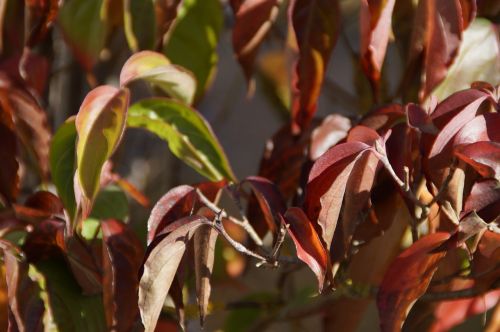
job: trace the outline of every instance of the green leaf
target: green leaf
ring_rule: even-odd
[[[30,269],[30,275],[37,279],[42,289],[42,297],[50,307],[52,322],[46,322],[46,330],[50,330],[51,324],[54,330],[62,332],[73,332],[106,331],[106,326],[102,299],[100,294],[96,295],[88,296],[83,295],[79,286],[63,260],[45,260],[39,262]]]
[[[163,50],[167,57],[174,63],[182,66],[193,72],[197,80],[198,84],[196,95],[196,99],[199,99],[212,80],[218,59],[216,49],[220,33],[223,26],[223,14],[220,2],[219,0],[184,0],[178,14],[175,24],[170,32],[170,37]]]
[[[100,86],[89,92],[82,104],[76,118],[76,126],[78,134],[77,153],[77,175],[81,191],[83,196],[81,201],[82,205],[84,219],[88,216],[93,201],[98,193],[102,168],[107,159],[112,155],[120,140],[125,127],[127,107],[128,105],[129,93],[127,89],[119,89],[109,86]]]
[[[89,217],[102,220],[107,219],[115,219],[125,221],[129,214],[129,210],[128,201],[126,195],[120,187],[114,185],[110,185],[100,191],[95,200],[93,208]]]
[[[444,81],[431,93],[437,97],[439,101],[443,100],[454,92],[468,88],[475,81],[483,81],[488,82],[494,85],[500,82],[500,58],[498,55],[500,47],[498,39],[498,33],[494,25],[489,21],[485,19],[475,19],[463,33],[463,39],[458,54],[449,70]]]
[[[77,132],[74,119],[63,124],[57,131],[53,137],[50,150],[50,164],[52,175],[52,180],[57,190],[57,192],[70,218],[73,218],[76,210],[76,204],[73,181],[75,170],[75,160]]]
[[[125,86],[133,81],[142,79],[158,87],[175,99],[191,104],[193,101],[196,90],[196,81],[192,73],[181,67],[172,64],[163,54],[150,51],[142,51],[131,56],[124,65],[121,71],[120,78],[120,85]]]
[[[100,14],[103,0],[67,0],[59,11],[58,21],[66,40],[72,49],[78,61],[83,65],[86,70],[90,70],[96,61],[105,44],[106,35],[107,31],[105,23]]]
[[[234,181],[235,177],[223,150],[209,125],[198,112],[186,105],[173,100],[162,98],[151,98],[136,103],[130,107],[127,122],[130,127],[141,127],[146,129],[167,141],[171,152],[201,174],[211,180],[216,181],[224,179]]]
[[[127,41],[130,48],[133,52],[146,49],[153,49],[155,41],[156,26],[153,0],[128,0],[124,2],[124,28]]]

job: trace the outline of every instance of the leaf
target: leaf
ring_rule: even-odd
[[[218,234],[216,230],[210,226],[206,225],[201,227],[194,235],[194,256],[196,280],[196,290],[200,316],[200,325],[203,326],[208,310],[209,299],[211,291],[210,279],[213,271],[214,261],[215,246]]]
[[[456,146],[475,143],[482,141],[493,142],[500,142],[500,132],[495,130],[500,124],[500,113],[486,113],[476,117],[471,121],[467,122],[460,130],[455,137],[453,144]]]
[[[155,0],[154,5],[156,21],[156,44],[155,49],[159,50],[163,49],[163,43],[166,36],[175,19],[177,16],[178,8],[182,0]]]
[[[391,31],[392,14],[396,0],[379,1],[367,0],[362,0],[360,8],[360,23],[361,45],[360,53],[361,57],[361,64],[366,76],[368,77],[372,85],[375,94],[378,94],[379,88],[379,84],[382,68]]]
[[[26,0],[25,19],[25,44],[30,48],[42,41],[45,37],[57,15],[59,6],[59,0]]]
[[[89,213],[93,202],[99,190],[100,177],[102,168],[106,160],[109,159],[119,143],[125,127],[126,116],[129,96],[128,90],[121,90],[108,86],[101,86],[88,93],[80,108],[76,118],[76,128],[78,133],[77,152],[77,173],[78,183],[85,199],[79,203],[83,205],[84,219]]]
[[[330,114],[323,121],[312,133],[310,150],[309,155],[312,160],[316,160],[330,148],[338,143],[347,136],[347,133],[351,127],[351,121],[346,117],[336,114]]]
[[[14,209],[17,217],[31,219],[47,219],[59,215],[63,213],[63,207],[62,203],[58,197],[51,193],[47,191],[39,191],[29,196],[24,205],[14,205]]]
[[[70,0],[64,2],[64,5],[59,9],[58,22],[61,27],[65,39],[73,51],[76,58],[86,71],[90,71],[98,59],[99,55],[105,44],[106,34],[107,29],[104,20],[100,14],[103,0]]]
[[[298,258],[307,264],[316,276],[318,280],[318,285],[320,292],[323,288],[327,277],[329,273],[329,260],[327,251],[323,245],[312,223],[300,208],[293,207],[288,209],[284,216],[284,221],[288,227],[288,231],[296,247]]]
[[[218,60],[216,49],[220,33],[223,26],[223,16],[221,5],[218,0],[184,0],[181,5],[174,25],[169,32],[169,38],[163,49],[163,53],[174,63],[190,70],[195,76],[198,84],[195,99],[199,99],[211,83],[215,73],[215,67]]]
[[[28,154],[37,164],[37,170],[43,182],[47,180],[49,171],[49,146],[51,135],[48,123],[47,115],[32,96],[25,91],[17,89],[9,89],[1,94],[1,98],[8,98],[1,104],[7,103],[11,110],[16,129],[16,134],[21,144],[25,147]]]
[[[387,270],[379,289],[376,300],[380,319],[380,326],[382,331],[399,331],[401,328],[407,313],[417,299],[425,293],[441,259],[446,255],[446,252],[431,253],[449,238],[451,234],[445,233],[434,233],[421,238],[411,246],[400,254],[391,264]]]
[[[82,295],[80,287],[67,268],[65,262],[57,259],[51,259],[38,262],[33,272],[38,280],[43,292],[42,298],[46,298],[46,305],[49,305],[52,318],[51,324],[55,324],[55,330],[64,332],[106,331],[106,323],[104,315],[104,310],[101,295],[94,295],[90,296]]]
[[[500,299],[500,290],[493,290],[489,292],[475,297],[448,301],[439,302],[434,310],[434,314],[435,320],[431,326],[429,331],[436,332],[443,332],[451,330],[454,327],[462,323],[470,317],[483,313],[494,307]]]
[[[270,29],[279,12],[279,6],[283,0],[247,0],[242,3],[235,12],[235,23],[233,29],[232,39],[234,52],[237,59],[243,69],[247,81],[250,81],[256,56],[261,43]]]
[[[77,133],[75,123],[74,121],[67,121],[59,128],[53,137],[50,148],[50,167],[52,175],[52,180],[57,190],[58,195],[62,201],[65,209],[71,219],[73,219],[76,211],[76,204],[73,179],[74,178],[76,159],[76,147]]]
[[[101,223],[103,238],[103,301],[108,328],[118,331],[130,331],[134,325],[139,312],[138,307],[138,285],[139,281],[137,276],[142,263],[143,255],[143,248],[139,240],[133,232],[124,224],[118,221],[111,219],[107,219]]]
[[[498,39],[498,34],[493,24],[485,19],[476,19],[472,23],[464,32],[462,41],[458,53],[445,78],[432,92],[440,101],[453,93],[453,92],[468,88],[473,81],[484,81],[493,83],[500,82],[500,45]]]
[[[43,317],[45,310],[44,305],[39,295],[40,289],[36,283],[31,280],[28,274],[29,264],[18,257],[8,248],[3,248],[3,258],[5,266],[5,273],[7,288],[7,292],[9,307],[9,331],[43,331]]]
[[[253,293],[241,299],[242,302],[247,302],[261,304],[254,307],[245,307],[239,308],[237,307],[229,311],[229,313],[224,323],[224,331],[239,332],[243,332],[248,331],[248,327],[255,323],[261,317],[269,312],[267,307],[269,303],[276,300],[276,295],[262,292],[263,293]],[[233,2],[239,0],[232,0]]]
[[[104,188],[100,191],[96,197],[92,211],[89,217],[98,219],[102,220],[107,219],[116,219],[122,221],[126,221],[129,215],[129,207],[127,198],[125,194],[118,186],[111,185]]]
[[[470,238],[482,232],[487,229],[488,225],[479,217],[475,211],[473,211],[461,219],[458,228],[458,244],[462,244]]]
[[[158,234],[163,231],[163,229],[171,223],[189,214],[194,209],[195,193],[195,188],[187,185],[180,185],[182,186],[175,187],[168,191],[155,205],[152,210],[147,223],[148,235],[147,240],[148,246]]]
[[[293,29],[299,52],[294,72],[293,84],[293,97],[292,110],[293,132],[298,133],[309,125],[317,107],[317,103],[328,62],[337,38],[339,30],[340,12],[338,1],[334,0],[295,0],[290,4],[289,13],[289,21]]]
[[[2,143],[2,149],[0,149],[0,160],[2,160],[2,170],[0,173],[0,199],[2,204],[8,204],[16,199],[18,191],[19,180],[18,171],[19,165],[16,159],[17,145],[17,141],[13,121],[10,112],[0,105],[0,139]]]
[[[155,42],[156,27],[154,6],[152,0],[126,0],[123,5],[124,13],[123,11],[124,19],[123,17],[125,35],[129,46],[132,51],[135,52],[146,49],[153,49]]]
[[[143,270],[139,286],[139,305],[142,321],[146,332],[154,331],[159,316],[165,300],[181,260],[185,252],[187,243],[192,237],[195,231],[202,225],[209,225],[212,223],[207,219],[200,216],[192,216],[181,219],[165,230],[165,233],[171,230],[171,233],[159,240],[151,250],[143,266]]]
[[[328,250],[330,248],[343,200],[347,182],[351,172],[356,162],[363,152],[371,147],[363,142],[349,142],[337,145],[328,151],[316,161],[311,169],[306,189],[306,193],[305,204],[308,217],[312,220],[317,220],[322,230],[322,237]]]
[[[469,195],[466,199],[464,204],[464,208],[460,215],[462,217],[470,212],[475,211],[485,220],[488,222],[496,218],[498,214],[497,210],[500,205],[500,186],[497,180],[489,179],[474,183],[474,184]]]
[[[457,55],[462,37],[463,25],[462,14],[459,1],[437,0],[435,1],[423,1],[418,4],[416,19],[413,32],[410,53],[410,62],[418,61],[419,57],[423,56],[423,80],[419,95],[421,101],[428,97],[436,86],[444,80],[448,72],[448,69]]]
[[[139,101],[129,108],[128,125],[132,127],[143,127],[167,141],[173,154],[204,176],[213,181],[225,179],[234,180],[235,178],[223,150],[208,124],[199,113],[184,104],[171,100],[159,98],[153,98]]]
[[[126,86],[131,82],[137,80],[144,80],[153,85],[158,87],[173,98],[191,105],[193,101],[196,90],[196,82],[192,73],[179,66],[172,65],[168,59],[162,54],[150,51],[142,51],[131,56],[124,65],[121,71],[120,78],[120,86]]]
[[[488,178],[494,178],[500,181],[500,143],[490,142],[478,142],[464,146],[460,146],[455,150],[455,154],[462,160],[473,167],[481,176]]]

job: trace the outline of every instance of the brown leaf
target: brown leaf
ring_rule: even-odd
[[[294,0],[290,3],[289,12],[289,20],[295,36],[299,53],[295,68],[292,86],[293,93],[292,112],[292,130],[295,135],[303,130],[310,124],[317,107],[317,102],[328,63],[339,32],[340,14],[339,4],[337,0]]]
[[[218,233],[213,227],[206,225],[201,227],[195,234],[193,239],[194,243],[195,272],[196,276],[196,287],[200,318],[200,324],[203,326],[208,307],[211,290],[210,278],[212,274],[214,262],[214,251]]]
[[[181,0],[155,0],[154,3],[156,22],[156,44],[155,49],[159,50],[163,49],[163,44],[166,36],[177,16],[178,10]]]
[[[168,234],[154,242],[154,247],[149,249],[149,254],[143,265],[143,270],[139,285],[139,307],[142,321],[146,332],[153,332],[157,322],[166,297],[172,284],[173,280],[185,251],[187,243],[192,237],[197,229],[203,225],[212,225],[209,220],[200,216],[192,216],[181,219],[164,229],[163,234]]]
[[[11,113],[10,111],[0,104],[0,140],[2,143],[2,147],[0,150],[0,160],[2,160],[2,170],[0,173],[0,201],[4,204],[8,204],[15,201],[19,188],[19,180],[18,171],[19,165],[16,159],[17,147],[17,143],[15,131]]]
[[[327,276],[332,273],[330,272],[328,254],[319,237],[312,223],[301,208],[292,207],[288,209],[284,216],[284,221],[288,227],[288,231],[296,247],[298,258],[307,264],[316,276],[318,280],[318,286],[320,291],[322,290],[325,284]]]
[[[416,300],[425,293],[434,274],[437,269],[439,261],[446,255],[446,252],[430,253],[450,237],[449,233],[434,233],[421,238],[411,246],[400,254],[391,264],[385,274],[377,295],[377,305],[379,312],[381,331],[399,331],[401,328],[407,313]]]
[[[137,276],[142,263],[143,255],[143,247],[135,234],[124,224],[116,220],[109,219],[101,222],[103,238],[103,299],[107,324],[110,330],[119,331],[131,331],[139,312],[138,307],[138,285],[139,281]]]
[[[234,52],[236,57],[243,69],[247,81],[250,81],[252,75],[254,63],[259,47],[277,16],[282,0],[247,0],[236,6],[238,8],[235,12],[235,24],[233,28],[233,32],[232,39]]]
[[[50,27],[55,19],[56,19],[59,7],[59,0],[25,0],[26,7],[25,10],[25,43],[27,47],[31,48],[44,39]]]
[[[392,13],[394,8],[395,0],[382,1],[374,0],[362,0],[360,8],[360,21],[361,47],[360,51],[362,68],[370,81],[375,95],[378,95],[380,77],[391,30]]]

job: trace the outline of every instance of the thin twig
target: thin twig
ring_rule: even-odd
[[[450,168],[449,172],[447,176],[441,185],[438,191],[431,201],[426,206],[430,207],[435,203],[439,201],[442,197],[441,197],[445,191],[452,179],[454,175],[455,171],[457,167],[457,161],[455,158]]]
[[[279,230],[278,237],[272,251],[271,255],[272,256],[270,257],[277,258],[278,255],[285,238],[288,226],[284,223],[283,222]]]
[[[243,220],[241,220],[229,215],[222,209],[212,202],[198,189],[196,191],[201,202],[207,206],[211,210],[215,213],[220,215],[223,218],[225,218],[238,225],[242,227],[249,235],[256,244],[260,247],[263,245],[262,239],[259,236],[246,218]]]

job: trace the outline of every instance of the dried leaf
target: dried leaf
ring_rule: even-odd
[[[296,247],[298,258],[307,264],[316,276],[318,280],[318,285],[320,292],[325,285],[326,279],[329,273],[329,261],[327,251],[323,245],[312,223],[300,208],[293,207],[288,209],[284,216],[284,221],[288,227],[288,231]]]
[[[317,102],[328,63],[339,32],[340,12],[338,0],[293,0],[289,8],[289,21],[292,26],[299,52],[293,79],[292,130],[295,134],[303,130],[310,124],[317,107]]]

